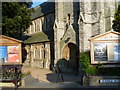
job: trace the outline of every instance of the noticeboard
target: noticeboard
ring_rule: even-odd
[[[108,32],[107,32],[103,34],[93,37],[90,39],[89,38],[90,42],[90,44],[91,48],[90,46],[91,56],[91,62],[92,64],[105,63],[120,63],[120,33],[114,31],[110,31]]]
[[[15,64],[21,64],[21,41],[8,37],[4,36],[2,36],[2,43],[0,45],[0,63],[5,64],[12,64],[10,63]]]

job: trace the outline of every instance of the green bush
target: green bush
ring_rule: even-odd
[[[29,71],[25,71],[27,72],[22,72],[19,74],[21,78],[27,75],[30,75],[32,73]]]
[[[86,74],[91,75],[97,75],[98,71],[97,66],[92,66],[90,63],[90,52],[89,51],[87,52],[81,52],[80,55],[80,61],[82,65],[83,70]]]

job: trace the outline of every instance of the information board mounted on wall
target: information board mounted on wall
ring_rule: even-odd
[[[120,63],[120,33],[114,31],[110,31],[108,32],[107,32],[103,34],[99,35],[89,39],[90,43],[91,58],[91,62],[92,64],[105,63]]]

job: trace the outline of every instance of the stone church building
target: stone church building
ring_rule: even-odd
[[[34,8],[34,12],[31,19],[32,20],[32,24],[24,33],[27,37],[24,41],[25,50],[26,50],[24,61],[24,65],[33,66],[31,67],[45,68],[50,69],[52,66],[57,64],[57,63],[61,64],[60,68],[61,67],[63,71],[69,71],[67,72],[79,70],[78,69],[79,65],[79,53],[85,51],[89,51],[90,49],[90,44],[88,40],[88,39],[92,37],[106,32],[111,30],[112,28],[112,22],[114,18],[114,13],[117,8],[117,5],[116,0],[111,1],[113,2],[87,2],[81,1],[83,2],[45,2],[39,5]]]

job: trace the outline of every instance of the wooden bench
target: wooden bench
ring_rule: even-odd
[[[18,82],[20,82],[21,78],[20,74],[21,76],[21,65],[1,65],[0,68],[0,73],[1,79],[0,77],[0,82],[10,82],[14,83],[16,89],[17,87],[18,89]]]

